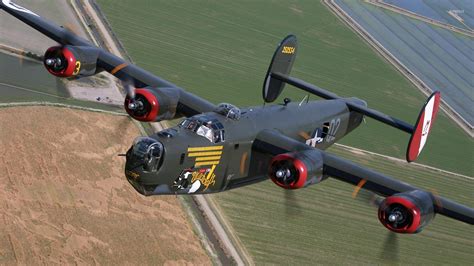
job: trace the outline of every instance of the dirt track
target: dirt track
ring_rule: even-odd
[[[87,264],[97,263],[106,264],[211,264],[189,224],[176,197],[145,198],[136,193],[124,178],[122,172],[124,159],[116,154],[125,152],[138,131],[128,118],[62,108],[45,107],[0,108],[0,220],[0,264],[76,263]]]

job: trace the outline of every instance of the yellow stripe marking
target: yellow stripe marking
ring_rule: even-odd
[[[119,65],[114,68],[110,73],[113,75],[119,71],[124,68],[128,65],[127,63],[123,63]]]
[[[206,151],[222,150],[223,146],[208,146],[206,147],[190,147],[188,148],[188,152]]]
[[[204,162],[196,162],[195,165],[196,167],[200,166],[209,165],[215,165],[219,164],[219,161],[206,161]]]
[[[208,173],[207,178],[209,180],[211,178],[214,171],[216,167],[216,165],[215,163],[212,167],[210,172]]]
[[[221,156],[209,156],[205,157],[198,157],[196,158],[196,162],[201,161],[219,160],[220,160]]]
[[[210,156],[214,156],[221,155],[222,153],[222,151],[213,151],[209,152],[199,152],[189,153],[188,156],[191,157]]]
[[[367,181],[366,179],[361,179],[358,184],[354,190],[352,194],[352,198],[356,198],[359,192],[362,187],[363,186],[364,186]]]
[[[207,181],[213,180],[212,184],[215,184],[215,179],[212,178],[213,173],[216,167],[216,165],[213,165],[210,172],[208,174],[206,178],[206,182]],[[210,182],[208,186],[207,184],[207,186],[204,190],[204,191],[208,189],[208,188],[211,183]]]

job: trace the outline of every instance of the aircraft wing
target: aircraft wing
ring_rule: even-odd
[[[132,81],[135,88],[143,88],[149,86],[155,89],[164,88],[177,88],[180,92],[180,102],[178,108],[182,115],[189,116],[199,113],[208,112],[214,110],[215,105],[199,97],[188,92],[172,83],[157,76],[135,65],[130,63],[119,57],[97,47],[87,40],[78,36],[61,26],[59,26],[43,18],[31,11],[8,0],[0,0],[0,8],[57,42],[62,46],[83,47],[96,48],[98,55],[96,64],[98,69],[107,71],[121,80],[128,82]]]
[[[301,187],[318,182],[327,177],[331,177],[351,184],[370,191],[374,192],[379,195],[386,197],[386,201],[390,198],[407,198],[415,203],[421,213],[428,208],[432,208],[433,212],[464,222],[470,224],[474,224],[474,209],[428,192],[404,182],[395,179],[324,151],[316,149],[310,146],[283,135],[276,131],[270,130],[265,130],[259,134],[254,142],[253,147],[256,151],[273,156],[272,161],[269,166],[269,176],[276,175],[283,175],[276,170],[272,173],[272,167],[281,168],[292,168],[288,165],[294,166],[294,170],[301,176],[305,175],[306,183],[299,180],[290,180],[294,183],[287,183],[277,179],[277,184],[288,189]],[[409,202],[402,200],[402,203],[410,205]],[[405,233],[412,233],[408,231],[398,231]],[[379,208],[379,219],[381,214]],[[311,179],[313,174],[315,177]]]

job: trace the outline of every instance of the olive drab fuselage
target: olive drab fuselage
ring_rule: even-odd
[[[137,191],[144,195],[173,194],[213,193],[261,181],[267,179],[268,165],[272,157],[259,152],[251,148],[256,137],[263,129],[274,129],[291,138],[298,140],[319,149],[325,149],[354,129],[361,123],[363,116],[348,109],[346,101],[351,101],[365,106],[365,102],[355,98],[341,100],[317,101],[299,103],[293,102],[286,104],[262,106],[241,109],[241,116],[236,120],[219,113],[213,112],[201,114],[188,118],[179,125],[154,134],[149,137],[162,144],[162,154],[155,170],[147,170],[132,154],[133,146],[127,154],[127,160],[125,171],[127,178]],[[218,124],[213,133],[219,132],[219,136],[215,139],[209,139],[204,136],[202,130],[188,129],[189,123],[200,120]]]

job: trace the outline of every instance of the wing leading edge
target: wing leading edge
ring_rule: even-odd
[[[66,29],[51,22],[43,18],[31,11],[8,0],[0,0],[0,7],[8,13],[57,42],[63,46],[84,47],[92,47],[98,49],[97,68],[100,70],[105,70],[121,80],[128,82],[132,81],[135,88],[143,88],[148,86],[154,89],[165,88],[174,88],[180,91],[180,98],[177,111],[185,116],[191,116],[200,113],[208,112],[215,109],[215,105],[206,100],[186,91],[172,83],[159,77],[104,50],[95,46],[90,42],[72,33]]]
[[[387,197],[395,195],[399,193],[408,193],[414,191],[423,191],[431,196],[433,204],[434,212],[469,224],[474,224],[474,209],[445,198],[438,196],[411,185],[375,171],[361,166],[357,164],[324,151],[316,149],[303,143],[297,141],[272,130],[263,130],[254,142],[254,149],[259,152],[269,154],[276,157],[282,154],[286,154],[293,153],[292,157],[298,157],[296,155],[311,152],[315,158],[320,158],[323,164],[322,175],[325,177],[331,177],[358,186],[382,196]]]

